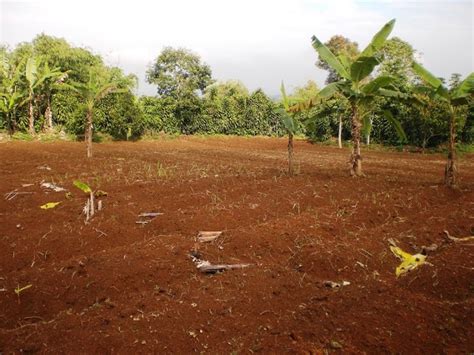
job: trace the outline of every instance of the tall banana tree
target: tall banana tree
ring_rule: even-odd
[[[403,94],[395,90],[394,85],[395,79],[389,76],[380,76],[372,80],[370,76],[381,60],[377,54],[394,28],[395,20],[391,20],[376,33],[367,47],[355,58],[351,59],[344,55],[335,56],[316,36],[312,36],[312,45],[319,55],[342,79],[336,82],[329,84],[321,90],[317,96],[302,104],[293,106],[290,110],[295,111],[309,108],[337,94],[341,95],[347,99],[351,108],[351,120],[352,150],[350,158],[350,175],[355,176],[363,175],[362,171],[361,150],[360,144],[362,123],[361,107],[369,107],[377,96],[386,96],[396,98],[404,98]],[[398,134],[404,135],[400,125],[396,125]],[[391,122],[396,122],[391,115],[387,115],[387,119]]]
[[[457,180],[456,153],[455,147],[456,141],[456,119],[458,115],[459,106],[467,104],[469,100],[473,98],[474,94],[474,73],[469,74],[457,87],[450,91],[443,85],[442,81],[422,66],[415,62],[413,68],[416,74],[423,80],[426,85],[417,88],[418,92],[440,100],[447,104],[449,111],[449,139],[447,163],[445,169],[445,184],[449,187],[455,187]]]
[[[41,68],[41,59],[33,56],[27,59],[25,70],[25,75],[28,85],[28,130],[31,135],[35,134],[34,121],[34,101],[37,89],[39,88],[49,81],[54,81],[60,78],[64,73],[60,72],[59,68],[55,68],[51,70],[46,61]],[[45,89],[48,90],[48,84]]]
[[[118,83],[114,81],[108,74],[101,71],[95,72],[89,72],[89,79],[87,83],[73,83],[73,88],[81,97],[85,105],[86,111],[85,134],[85,138],[87,150],[87,157],[91,158],[92,156],[93,119],[94,109],[97,103],[109,94],[116,92],[122,92],[123,90],[119,89]]]
[[[35,134],[34,123],[34,109],[33,105],[34,97],[34,92],[39,83],[38,76],[38,67],[40,63],[39,59],[35,57],[30,57],[27,61],[25,70],[25,74],[28,84],[28,130],[31,135]]]
[[[24,92],[20,91],[19,86],[21,79],[23,62],[20,62],[17,66],[12,66],[6,57],[2,56],[0,59],[0,71],[1,75],[0,92],[0,111],[3,112],[9,133],[13,134],[16,129],[15,113],[26,101]]]
[[[284,108],[284,112],[282,112],[283,122],[288,134],[288,173],[291,177],[294,175],[293,152],[293,139],[296,132],[297,123],[293,113],[290,109],[290,100],[286,93],[285,87],[283,81],[281,84],[280,90],[282,98],[282,103]]]
[[[42,84],[40,89],[43,97],[46,103],[46,107],[44,115],[46,122],[46,130],[52,130],[53,126],[52,112],[51,105],[51,101],[54,91],[65,81],[68,76],[68,72],[62,72],[59,67],[57,68],[50,68],[48,63],[46,61],[41,69],[40,75],[42,79]]]

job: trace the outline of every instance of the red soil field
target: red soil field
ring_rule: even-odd
[[[453,191],[443,186],[444,155],[363,151],[365,178],[348,177],[349,150],[297,141],[295,146],[298,174],[292,178],[286,175],[286,139],[266,138],[185,137],[152,142],[94,144],[94,157],[87,161],[84,143],[64,142],[9,142],[0,144],[0,353],[198,353],[221,354],[278,353],[318,354],[326,352],[365,353],[468,353],[474,350],[474,241],[454,242],[447,239],[444,230],[457,238],[474,235],[474,156],[466,154],[459,159],[459,188]],[[200,273],[188,255],[195,248],[198,231],[224,231],[218,240],[198,245],[201,258],[216,263],[250,263],[250,267],[209,275]],[[398,279],[394,272],[400,261],[390,252],[390,240],[412,255],[421,251],[423,246],[437,245],[427,253],[427,262]],[[77,179],[109,194],[101,199],[104,207],[86,225],[82,211],[87,197],[72,184]],[[140,212],[163,212],[147,224],[137,224]],[[41,181],[55,183],[72,193],[47,191],[40,186]],[[56,208],[44,210],[39,207],[45,203],[62,201]],[[328,288],[327,281],[351,283],[340,288]],[[31,284],[17,295],[14,290]],[[8,200],[13,190],[21,193]]]

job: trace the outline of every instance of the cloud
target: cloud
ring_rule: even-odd
[[[342,0],[329,2],[320,0],[237,0],[111,1],[69,1],[41,0],[25,2],[2,0],[0,10],[1,25],[0,40],[13,46],[22,41],[28,41],[41,32],[65,38],[75,45],[86,46],[103,55],[109,64],[121,66],[127,72],[135,72],[140,78],[140,93],[154,94],[155,89],[144,82],[146,68],[158,55],[164,46],[186,47],[199,54],[213,69],[214,76],[221,80],[240,79],[252,90],[261,87],[271,95],[277,94],[280,81],[284,79],[288,86],[304,85],[311,78],[322,84],[326,74],[314,67],[317,57],[311,46],[310,37],[315,33],[323,42],[335,34],[341,34],[356,41],[363,47],[370,39],[373,33],[392,17],[398,17],[394,34],[406,40],[422,53],[425,64],[438,75],[446,76],[455,71],[465,74],[473,70],[472,55],[472,3],[468,1],[368,1]]]

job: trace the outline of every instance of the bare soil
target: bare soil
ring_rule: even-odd
[[[345,352],[350,353],[468,353],[474,351],[474,242],[446,243],[444,229],[457,238],[474,235],[474,155],[464,155],[459,160],[460,187],[454,191],[442,186],[445,156],[371,151],[363,151],[365,178],[348,177],[349,150],[294,142],[298,174],[291,178],[286,175],[286,139],[185,137],[155,142],[94,144],[94,157],[87,161],[84,143],[7,142],[0,145],[0,353],[205,353],[216,354]],[[201,258],[216,263],[250,263],[251,267],[209,275],[199,273],[188,254],[195,248],[198,231],[224,231],[217,241],[200,245]],[[391,252],[389,239],[412,255],[435,243],[438,247],[428,253],[428,263],[397,279],[394,272],[400,262]],[[87,197],[72,184],[77,179],[109,194],[101,199],[104,206],[87,225],[81,213]],[[39,186],[42,181],[56,183],[72,193],[47,191]],[[163,212],[148,224],[136,224],[142,212]],[[326,281],[351,283],[335,289],[326,286]],[[55,209],[42,210],[41,204],[62,201]],[[15,190],[28,193],[6,200],[4,195]],[[31,285],[17,295],[14,290]]]

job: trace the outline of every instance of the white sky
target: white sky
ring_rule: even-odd
[[[138,93],[155,95],[156,89],[145,83],[145,72],[148,65],[157,57],[164,46],[185,47],[199,54],[203,60],[210,65],[215,78],[220,80],[239,79],[251,90],[261,87],[271,96],[277,96],[281,79],[290,88],[304,85],[310,78],[322,85],[326,76],[325,72],[315,68],[317,56],[311,45],[310,37],[314,34],[324,42],[337,33],[359,42],[359,47],[364,48],[374,33],[391,18],[398,19],[392,36],[398,36],[412,44],[422,55],[423,64],[438,76],[449,77],[452,72],[459,72],[464,76],[473,70],[473,21],[474,15],[473,2],[468,0],[381,0],[377,1],[335,0],[330,1],[316,0],[136,0],[132,1],[68,0],[38,0],[22,1],[0,0],[0,41],[12,47],[23,41],[30,41],[39,33],[62,37],[74,45],[86,47],[103,56],[108,64],[122,67],[126,73],[135,73],[140,79]]]

